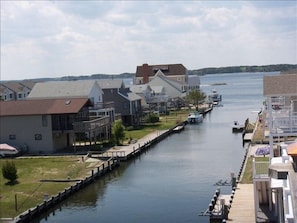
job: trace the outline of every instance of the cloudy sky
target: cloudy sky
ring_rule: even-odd
[[[155,64],[182,63],[189,70],[209,67],[215,67],[239,65],[263,65],[284,63],[297,64],[297,4],[295,0],[245,1],[196,1],[105,1],[25,1],[1,0],[1,80],[23,79],[45,77],[53,77],[86,75],[102,73],[107,74],[116,74],[136,71],[136,66],[144,63]]]

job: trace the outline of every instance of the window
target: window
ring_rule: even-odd
[[[20,92],[18,95],[18,98],[22,98],[22,94]]]
[[[16,139],[16,135],[14,134],[10,134],[9,136],[9,140],[15,140]]]
[[[42,140],[42,134],[35,134],[35,140]]]
[[[42,115],[42,125],[43,127],[47,127],[48,126],[47,117],[46,115]]]

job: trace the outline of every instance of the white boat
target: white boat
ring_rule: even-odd
[[[208,94],[208,100],[215,105],[216,105],[220,104],[218,103],[222,101],[222,95],[218,93],[214,88],[209,96]]]
[[[16,148],[5,143],[1,144],[0,145],[0,158],[3,157],[11,157],[19,155],[19,150]]]
[[[238,121],[234,121],[232,128],[232,132],[234,133],[238,132],[242,132],[244,129],[245,125],[243,124],[239,124]]]
[[[197,112],[193,112],[188,115],[187,120],[188,123],[191,124],[197,123],[197,124],[202,122],[203,120],[203,115],[200,113],[196,111]]]

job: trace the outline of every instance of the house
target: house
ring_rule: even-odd
[[[148,102],[150,106],[150,109],[155,110],[153,111],[157,111],[160,113],[167,113],[168,107],[168,103],[169,99],[165,89],[163,86],[151,86],[152,91],[152,95],[149,101]]]
[[[27,98],[31,100],[34,99],[60,98],[86,98],[90,99],[94,106],[95,107],[102,107],[103,99],[103,92],[102,90],[95,80],[79,80],[75,81],[51,81],[36,83]]]
[[[17,146],[23,150],[23,152],[33,154],[47,154],[59,151],[66,148],[73,148],[78,137],[86,132],[90,132],[92,136],[102,137],[104,133],[106,137],[110,137],[106,132],[109,122],[107,116],[100,119],[89,120],[89,106],[92,106],[92,102],[87,98],[61,98],[57,99],[42,99],[15,101],[0,101],[0,142]]]
[[[195,90],[200,90],[200,79],[198,75],[189,75],[188,78],[188,91]]]
[[[136,94],[141,97],[141,105],[143,109],[149,108],[149,104],[148,103],[150,100],[152,96],[152,91],[151,87],[147,84],[143,84],[139,85],[132,85],[129,87],[130,91]]]
[[[294,160],[292,155],[288,155],[287,146],[296,141],[297,137],[297,73],[291,74],[284,74],[272,76],[263,76],[263,93],[266,98],[266,107],[263,113],[267,119],[262,121],[263,125],[268,125],[269,130],[268,134],[269,138],[270,157],[268,163],[253,160],[253,174],[254,192],[255,208],[256,222],[262,213],[269,213],[271,218],[270,220],[274,222],[296,222],[297,216],[297,185],[296,158]]]
[[[115,113],[120,114],[122,121],[125,126],[139,126],[140,124],[142,113],[141,101],[141,97],[134,93],[130,91],[130,89],[125,87],[123,80],[119,79],[100,79],[96,81],[104,92],[103,97],[104,102],[114,102]]]
[[[19,100],[23,100],[27,97],[34,86],[35,84],[35,82],[29,81],[22,81],[20,82],[13,81],[9,82],[1,82],[0,85],[0,98],[2,101]]]
[[[158,71],[160,71],[170,80],[180,83],[182,87],[182,90],[186,90],[188,87],[188,73],[186,68],[181,64],[173,64],[153,65],[144,64],[141,66],[137,66],[136,71],[135,79],[134,80],[134,84],[146,84],[150,82],[154,77]]]

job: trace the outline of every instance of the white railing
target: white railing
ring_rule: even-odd
[[[281,129],[285,131],[286,132],[297,132],[297,116],[282,117],[278,116],[274,116],[273,118],[272,125],[272,129]]]

